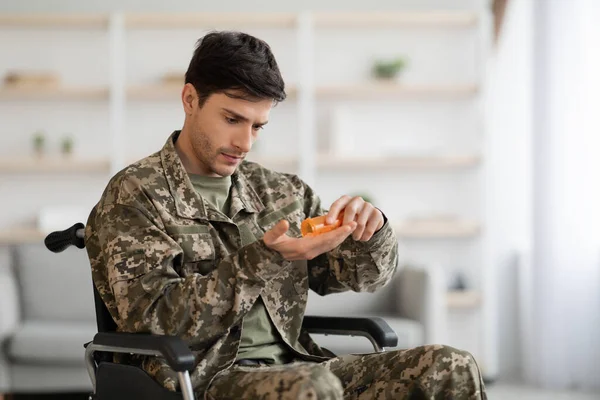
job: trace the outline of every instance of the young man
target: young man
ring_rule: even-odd
[[[372,292],[389,282],[397,265],[397,240],[383,213],[359,197],[342,196],[330,206],[327,215],[332,220],[344,210],[343,226],[320,236],[302,238],[299,229],[302,219],[325,214],[317,195],[298,176],[274,172],[243,159],[250,151],[274,104],[285,99],[284,82],[268,45],[257,38],[239,32],[215,32],[201,39],[189,66],[181,98],[186,117],[181,131],[174,132],[160,151],[128,167],[114,176],[88,219],[86,245],[91,262],[94,282],[120,331],[177,335],[187,340],[198,361],[191,377],[197,396],[212,399],[375,399],[486,398],[480,373],[471,354],[440,345],[376,354],[335,357],[315,344],[301,326],[309,288],[322,295],[348,290]],[[178,390],[176,375],[159,358],[142,357],[127,362],[137,362],[166,388]]]

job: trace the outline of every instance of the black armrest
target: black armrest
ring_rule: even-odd
[[[381,348],[388,347],[395,347],[398,343],[398,337],[394,330],[388,325],[386,321],[378,317],[339,317],[317,316],[304,316],[303,326],[309,333],[322,334],[347,335],[359,335],[366,336],[373,339]]]
[[[171,368],[177,372],[192,371],[195,365],[195,359],[191,351],[185,341],[178,337],[172,336],[143,334],[127,333],[98,333],[94,336],[93,345],[99,351],[108,351],[112,352],[155,355],[159,355],[163,357]]]

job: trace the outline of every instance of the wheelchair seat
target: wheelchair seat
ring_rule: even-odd
[[[160,385],[145,372],[139,368],[133,366],[108,362],[100,362],[96,372],[96,393],[91,396],[93,400],[102,399],[135,399],[160,400],[182,400],[182,395],[178,392],[173,392],[166,389]]]

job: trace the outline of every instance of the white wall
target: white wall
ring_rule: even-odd
[[[519,311],[524,305],[519,302],[518,258],[531,249],[532,231],[532,162],[533,106],[532,102],[533,90],[533,0],[516,0],[510,2],[506,12],[501,37],[495,50],[490,77],[490,99],[488,113],[489,135],[489,150],[486,157],[490,170],[488,185],[489,219],[494,229],[489,233],[494,275],[492,280],[497,297],[495,308],[498,314],[496,333],[498,338],[499,376],[507,378],[515,378],[521,375],[521,352],[528,349],[522,349],[519,328]]]
[[[533,270],[535,281],[533,285],[535,353],[528,375],[535,383],[552,388],[579,388],[600,390],[598,371],[600,324],[600,188],[599,184],[600,160],[597,153],[600,146],[600,119],[598,115],[600,54],[597,42],[599,35],[600,4],[594,0],[579,0],[572,3],[556,1],[537,2],[536,13],[539,22],[536,26],[535,79],[535,162],[534,233]]]
[[[594,0],[563,1],[559,0],[515,0],[510,2],[502,35],[496,51],[490,89],[492,93],[489,112],[491,154],[487,158],[492,170],[489,187],[492,224],[495,228],[489,242],[492,246],[497,293],[499,377],[504,378],[525,378],[529,383],[556,388],[598,389],[597,377],[599,313],[599,238],[598,185],[599,162],[595,152],[598,147],[598,68],[600,57],[597,48],[599,4]]]

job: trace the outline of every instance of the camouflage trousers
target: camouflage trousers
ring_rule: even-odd
[[[398,399],[418,400],[416,399],[486,399],[484,384],[478,367],[471,354],[447,346],[431,345],[411,349],[359,355],[344,355],[321,363],[301,362],[271,366],[236,366],[220,372],[215,378],[204,395],[205,399],[214,400],[236,399],[277,400]]]

